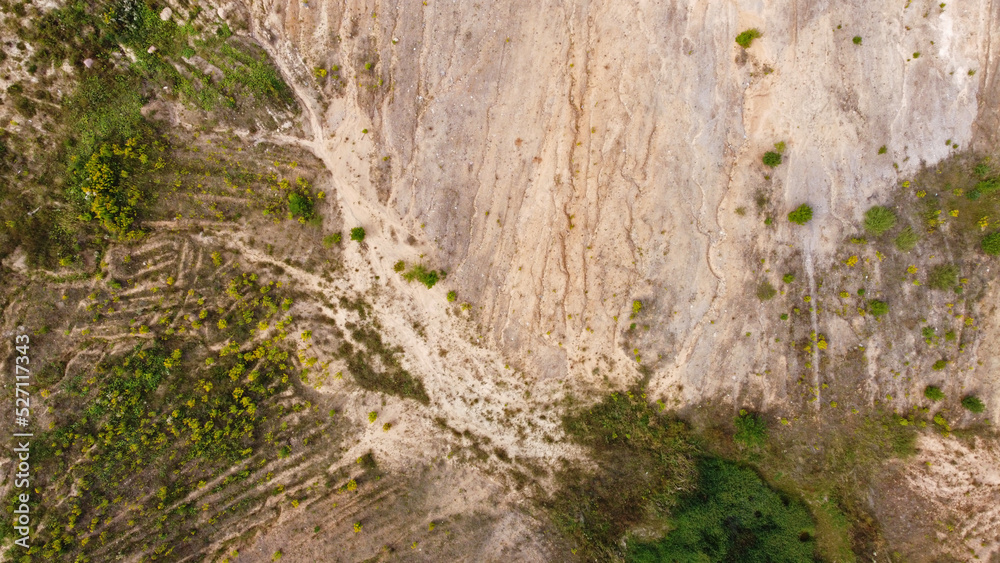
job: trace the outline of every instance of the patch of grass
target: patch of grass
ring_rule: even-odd
[[[738,45],[745,49],[749,49],[754,39],[761,37],[761,33],[757,28],[752,28],[744,31],[737,35],[735,40]]]
[[[949,290],[957,286],[959,282],[959,270],[957,265],[953,264],[942,264],[933,267],[928,273],[927,284],[931,288],[939,290]]]
[[[808,204],[803,204],[788,214],[788,218],[790,222],[800,225],[804,225],[810,221],[813,215],[813,210]]]
[[[566,416],[563,420],[565,430],[572,439],[590,450],[596,469],[592,471],[569,467],[556,474],[563,487],[545,503],[553,513],[556,525],[578,545],[586,559],[608,561],[623,557],[620,541],[629,529],[652,516],[665,517],[676,503],[678,492],[691,490],[695,484],[696,473],[695,448],[683,423],[663,415],[648,402],[640,389],[627,392],[611,394],[592,407]]]
[[[987,255],[994,256],[1000,255],[1000,232],[994,232],[983,237],[981,241],[981,248]]]
[[[894,212],[888,208],[883,206],[874,206],[865,212],[864,226],[867,231],[878,237],[895,226],[897,218]]]
[[[880,300],[868,300],[868,310],[870,314],[877,318],[883,316],[889,312],[889,308],[888,304],[884,301]]]
[[[756,292],[757,297],[762,301],[770,300],[777,295],[777,291],[769,281],[765,280],[758,285]]]
[[[920,239],[920,235],[915,232],[910,226],[907,226],[898,234],[894,240],[895,247],[903,252],[908,252],[914,249],[917,243]]]
[[[782,278],[784,283],[789,284],[793,283],[795,281],[796,277],[794,273],[787,273]]]
[[[349,371],[359,386],[366,389],[413,399],[423,404],[429,404],[429,398],[421,380],[415,377],[402,367],[399,361],[399,356],[402,352],[402,348],[386,345],[376,328],[364,324],[358,325],[349,322],[346,326],[357,347],[345,340],[338,349],[338,355],[347,361]],[[372,358],[377,358],[378,369],[374,368]]]
[[[934,386],[927,386],[924,391],[924,396],[928,399],[932,401],[940,401],[945,399],[945,395],[942,390],[938,387]]]
[[[766,423],[762,417],[758,414],[741,409],[740,413],[734,420],[736,431],[733,438],[734,441],[745,446],[752,447],[760,447],[764,445],[767,439],[767,428]]]
[[[978,414],[984,412],[985,406],[983,402],[978,397],[971,395],[962,398],[961,405],[968,411]]]
[[[335,245],[340,245],[342,238],[342,234],[339,232],[324,236],[322,243],[324,247],[329,248]]]
[[[814,561],[816,548],[815,524],[803,502],[790,499],[769,488],[754,470],[734,463],[716,459],[700,460],[697,468],[699,476],[696,490],[683,496],[671,522],[672,529],[661,541],[629,545],[627,561],[637,563],[724,561]]]

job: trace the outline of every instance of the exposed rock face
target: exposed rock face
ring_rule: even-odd
[[[739,392],[750,372],[769,368],[781,382],[791,369],[780,351],[740,337],[777,323],[752,294],[763,258],[776,267],[797,268],[815,292],[814,269],[831,265],[836,245],[856,228],[863,212],[924,163],[934,163],[977,138],[993,139],[997,126],[996,103],[978,104],[993,87],[997,66],[991,34],[1000,19],[997,9],[984,1],[941,8],[936,4],[841,2],[758,3],[744,8],[732,2],[426,2],[295,1],[247,2],[241,15],[283,68],[304,100],[313,135],[346,189],[346,216],[426,242],[433,265],[445,266],[496,345],[541,377],[590,378],[594,367],[635,366],[634,348],[652,369],[651,389],[687,401]],[[808,201],[817,213],[808,227],[798,228],[782,219],[789,209]],[[787,144],[784,163],[772,171],[761,165],[761,155],[779,140]],[[745,51],[733,41],[738,32],[755,26],[764,34]],[[628,336],[632,302],[642,301],[636,337]],[[758,197],[775,224],[766,228],[754,202]],[[781,396],[784,383],[763,389],[764,398]],[[617,370],[619,381],[634,379],[635,370]],[[313,78],[319,67],[330,74]]]

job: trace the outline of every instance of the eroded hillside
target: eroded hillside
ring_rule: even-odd
[[[763,550],[830,561],[989,560],[1000,552],[994,420],[998,414],[994,254],[1000,253],[1000,167],[996,163],[998,9],[990,4],[792,2],[751,7],[723,2],[345,2],[341,1],[155,2],[119,0],[42,6],[4,1],[4,134],[3,329],[13,370],[15,334],[31,334],[36,383],[38,529],[29,559],[238,561],[291,560],[646,560],[709,548],[676,542],[692,500],[738,484],[760,503],[716,509],[767,512],[791,543],[747,525]],[[24,556],[5,526],[8,560]]]

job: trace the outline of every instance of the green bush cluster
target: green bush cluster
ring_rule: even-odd
[[[767,151],[762,157],[763,164],[767,166],[772,168],[776,167],[780,165],[782,161],[782,156],[780,153],[772,151]]]
[[[888,313],[889,309],[888,305],[885,301],[872,299],[868,301],[868,309],[870,314],[877,318],[882,316]]]
[[[352,241],[361,242],[365,239],[366,233],[364,227],[356,227],[351,229],[350,233],[350,237]]]
[[[753,469],[718,459],[704,459],[697,464],[698,478],[696,489],[682,497],[671,521],[671,530],[662,540],[655,542],[639,542],[628,545],[628,561],[637,563],[733,561],[775,562],[779,561],[798,562],[815,561],[815,526],[808,508],[800,501],[791,499],[769,488]]]
[[[757,28],[752,28],[744,31],[737,35],[735,40],[738,45],[747,50],[751,45],[754,39],[761,37],[761,33]]]
[[[314,201],[308,194],[304,194],[297,192],[292,192],[287,195],[289,210],[294,218],[301,218],[308,220],[314,218]]]
[[[942,390],[938,387],[934,386],[927,386],[924,391],[924,396],[928,399],[932,401],[940,401],[944,399],[945,395]]]
[[[444,271],[429,270],[423,265],[418,264],[412,267],[401,276],[408,282],[416,280],[423,284],[429,289],[433,287],[438,281],[444,277]]]
[[[978,414],[984,412],[985,406],[983,402],[978,397],[971,395],[962,398],[961,404],[965,409],[973,413]]]
[[[812,219],[813,211],[811,207],[806,204],[802,204],[787,215],[790,222],[800,225],[804,225]]]

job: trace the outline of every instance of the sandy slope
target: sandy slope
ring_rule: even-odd
[[[898,2],[881,5],[822,2],[742,6],[725,2],[657,3],[395,3],[265,1],[233,5],[292,80],[307,109],[311,146],[334,173],[346,213],[379,237],[412,235],[435,250],[427,260],[448,268],[463,297],[475,304],[492,344],[532,366],[538,376],[588,378],[602,355],[621,367],[633,364],[622,337],[632,299],[642,299],[651,329],[646,347],[661,358],[652,381],[655,389],[687,401],[738,391],[745,372],[778,359],[736,339],[747,327],[724,322],[729,310],[747,308],[751,268],[759,258],[795,248],[799,264],[829,265],[836,243],[889,187],[926,163],[949,155],[946,139],[965,147],[972,142],[980,88],[993,82],[990,32],[996,21],[985,2],[941,8]],[[752,207],[755,192],[767,188],[779,214],[800,202],[811,201],[818,214],[810,228],[794,231],[781,220],[773,230],[732,214],[737,207]],[[759,156],[775,142],[787,142],[786,163],[766,183]],[[338,67],[348,86],[340,90],[311,76],[312,69]],[[765,33],[745,54],[732,40],[740,29],[757,26]],[[630,381],[635,371],[617,369],[617,380]]]

